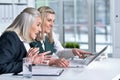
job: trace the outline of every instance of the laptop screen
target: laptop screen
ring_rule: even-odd
[[[87,65],[91,63],[93,61],[101,54],[106,50],[108,46],[105,46],[101,51],[96,54],[94,54],[90,56],[89,55],[86,59],[85,57],[85,65]]]
[[[82,67],[86,65],[88,65],[92,62],[101,54],[106,50],[108,46],[106,46],[101,50],[99,50],[101,51],[97,53],[89,56],[84,59],[70,60],[70,67]]]

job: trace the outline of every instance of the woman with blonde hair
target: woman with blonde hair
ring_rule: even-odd
[[[78,56],[81,58],[84,58],[86,54],[90,54],[91,53],[81,50],[73,48],[75,49],[64,49],[61,44],[56,38],[56,37],[53,36],[53,29],[55,18],[55,13],[53,9],[47,6],[43,6],[39,8],[38,9],[39,13],[40,11],[41,16],[42,24],[41,22],[42,31],[42,35],[41,37],[37,37],[37,41],[33,42],[30,44],[32,48],[33,47],[36,45],[40,48],[40,52],[49,51],[49,50],[51,51],[50,55],[52,55],[54,53],[60,58],[56,59],[55,58],[50,60],[49,65],[56,65],[60,67],[68,67],[69,65],[69,61],[67,59],[71,58],[77,55]]]

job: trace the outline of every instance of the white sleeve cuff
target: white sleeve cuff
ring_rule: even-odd
[[[57,54],[59,58],[64,58],[68,59],[74,57],[74,55],[72,51],[72,49],[63,49],[65,50],[61,50],[56,53]]]

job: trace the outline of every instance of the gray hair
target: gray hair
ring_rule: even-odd
[[[13,31],[17,33],[22,39],[29,42],[34,41],[30,38],[29,34],[29,30],[31,26],[35,20],[35,18],[39,16],[40,18],[40,14],[37,9],[31,7],[27,7],[29,8],[26,8],[17,16],[13,22],[5,31]]]

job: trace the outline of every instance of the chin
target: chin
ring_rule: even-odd
[[[32,39],[34,39],[38,36],[33,36]]]
[[[50,33],[50,31],[47,31],[47,33]]]

